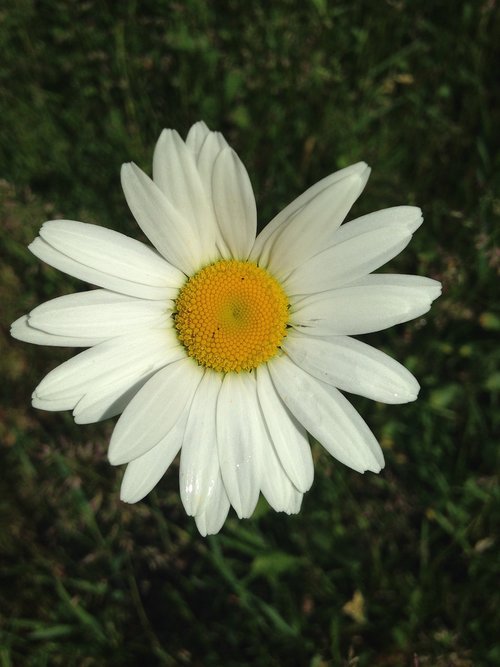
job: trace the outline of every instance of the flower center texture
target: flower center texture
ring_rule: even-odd
[[[222,260],[205,267],[190,278],[181,290],[175,304],[174,319],[179,338],[189,354],[201,365],[220,372],[249,371],[276,355],[285,336],[288,317],[288,300],[279,282],[265,270],[250,262],[234,260]]]

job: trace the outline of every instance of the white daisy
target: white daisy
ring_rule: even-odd
[[[412,375],[393,359],[350,336],[380,330],[424,314],[441,291],[438,281],[416,276],[371,273],[402,250],[423,220],[419,208],[403,206],[379,211],[340,226],[365,185],[370,171],[365,162],[340,170],[317,183],[278,214],[256,238],[257,220],[255,200],[247,171],[222,136],[199,122],[192,127],[185,142],[171,129],[162,132],[154,153],[152,180],[133,163],[122,166],[122,184],[129,207],[153,248],[114,231],[76,221],[60,220],[46,222],[29,249],[45,263],[101,288],[57,298],[38,307],[12,324],[13,337],[36,344],[89,348],[51,371],[33,392],[33,406],[47,410],[72,410],[76,423],[95,422],[121,413],[108,448],[111,464],[127,464],[120,494],[125,502],[137,502],[153,489],[180,450],[180,493],[185,508],[203,535],[220,531],[231,504],[240,518],[252,515],[261,491],[274,510],[296,513],[314,477],[308,432],[337,459],[359,472],[379,472],[384,464],[382,451],[366,424],[339,390],[357,394],[388,403],[415,401],[420,386]]]

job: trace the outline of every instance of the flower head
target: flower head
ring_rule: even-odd
[[[313,483],[313,466],[307,432],[317,439],[336,459],[356,470],[379,472],[384,464],[381,448],[363,420],[339,390],[390,403],[414,401],[420,388],[414,377],[392,358],[350,336],[377,331],[424,314],[441,291],[439,282],[418,276],[371,273],[402,250],[423,220],[419,208],[403,206],[387,209],[341,224],[366,183],[370,170],[361,162],[324,178],[285,208],[256,237],[257,221],[255,199],[246,169],[223,137],[200,122],[191,127],[185,143],[174,130],[163,131],[154,152],[152,180],[132,163],[122,166],[122,184],[129,207],[153,248],[103,227],[62,219],[45,223],[30,249],[40,260],[100,288],[60,297],[39,306],[12,325],[12,336],[36,344],[89,348],[51,371],[34,390],[33,406],[47,410],[72,410],[76,423],[95,422],[121,413],[110,442],[109,459],[112,464],[127,464],[120,495],[125,502],[138,502],[156,485],[180,450],[180,494],[187,513],[194,516],[201,534],[218,533],[232,504],[239,517],[250,517],[261,491],[275,511],[299,512],[303,495]]]

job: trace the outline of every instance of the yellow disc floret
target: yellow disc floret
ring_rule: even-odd
[[[180,291],[175,307],[174,318],[178,336],[189,354],[201,365],[220,372],[247,371],[257,367],[277,354],[286,332],[288,313],[288,300],[279,282],[265,270],[250,262],[234,260],[221,260],[202,269],[190,278]]]

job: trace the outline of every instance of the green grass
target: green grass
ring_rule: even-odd
[[[135,665],[370,667],[478,667],[500,664],[498,427],[499,423],[498,306],[499,154],[500,107],[497,82],[500,36],[497,2],[491,0],[465,2],[281,0],[275,2],[128,0],[118,3],[20,0],[0,13],[0,149],[2,353],[0,548],[2,555],[0,613],[0,667]],[[252,519],[240,523],[232,512],[220,535],[203,540],[179,502],[176,464],[146,500],[132,507],[118,500],[122,472],[107,465],[106,450],[113,422],[77,428],[68,413],[52,414],[30,408],[30,392],[48,370],[70,355],[68,351],[30,346],[9,340],[7,324],[42,301],[82,287],[77,282],[37,262],[26,249],[43,221],[57,216],[94,222],[140,237],[118,185],[120,163],[133,159],[149,172],[154,142],[163,126],[185,131],[199,118],[225,133],[247,166],[257,195],[261,224],[313,182],[340,167],[364,158],[373,168],[372,179],[352,215],[413,202],[424,209],[425,223],[406,252],[391,263],[391,270],[426,275],[442,280],[445,292],[427,317],[365,338],[395,356],[414,372],[423,385],[418,402],[404,406],[388,406],[352,399],[384,447],[388,465],[381,475],[359,475],[334,462],[315,444],[316,478],[298,517],[275,515],[263,501]]]

